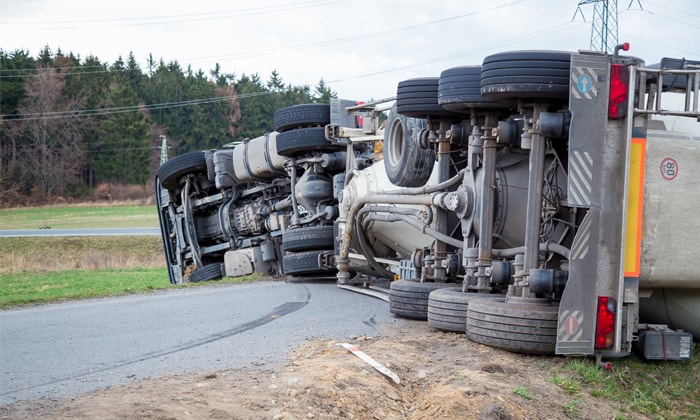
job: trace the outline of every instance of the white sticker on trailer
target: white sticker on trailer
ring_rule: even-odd
[[[571,73],[571,94],[577,99],[591,99],[597,96],[598,92],[595,83],[598,77],[594,70],[589,67],[574,66]]]
[[[569,312],[568,310],[562,313],[560,319],[561,319],[559,331],[559,341],[563,342],[578,341],[582,335],[581,325],[584,317],[582,312],[578,310]]]

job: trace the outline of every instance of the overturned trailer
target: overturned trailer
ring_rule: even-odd
[[[156,179],[156,194],[170,279],[175,283],[249,274],[334,277],[341,284],[369,285],[376,279],[390,279],[389,308],[397,316],[424,319],[438,329],[466,332],[469,340],[506,349],[530,353],[619,357],[628,354],[638,340],[647,358],[690,359],[693,335],[700,338],[700,272],[696,264],[700,219],[694,213],[700,206],[700,129],[698,105],[699,62],[665,59],[651,67],[636,58],[587,52],[519,51],[490,55],[481,65],[450,68],[437,77],[400,81],[393,107],[384,101],[360,105],[343,101],[293,106],[275,112],[275,132],[221,150],[183,154],[161,166]]]

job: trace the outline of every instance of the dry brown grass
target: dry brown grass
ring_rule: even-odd
[[[134,237],[55,237],[33,238],[3,238],[0,242],[0,275],[5,274],[24,272],[40,272],[79,269],[109,269],[150,268],[165,267],[165,260],[160,237],[154,236],[138,236]]]
[[[37,194],[26,196],[15,190],[5,190],[0,196],[0,209],[9,208],[25,208],[53,206],[77,206],[84,205],[93,206],[97,204],[112,205],[155,205],[155,199],[153,185],[154,183],[150,182],[144,185],[130,185],[103,183],[93,189],[78,197],[62,196],[58,196],[46,197],[41,194]]]

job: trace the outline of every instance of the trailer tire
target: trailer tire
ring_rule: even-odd
[[[496,299],[476,299],[470,302],[468,307],[466,328],[467,338],[471,341],[515,352],[531,354],[554,354],[556,345],[558,318],[558,307],[551,305],[542,305],[506,303],[504,298]]]
[[[426,130],[427,122],[423,119],[408,117],[398,113],[394,106],[390,113],[384,137],[384,164],[387,176],[394,185],[401,187],[416,187],[425,185],[432,173],[436,158],[436,154],[432,148],[423,148],[420,142],[421,131]]]
[[[471,301],[482,298],[491,299],[502,297],[499,295],[488,295],[462,291],[461,287],[449,287],[432,291],[429,295],[428,304],[428,325],[440,330],[466,333],[466,321],[468,306]]]
[[[544,98],[564,100],[568,99],[569,92],[570,66],[571,53],[556,51],[517,51],[500,53],[488,56],[483,61],[481,76],[481,94],[490,99],[537,98]]]
[[[473,108],[508,108],[516,106],[512,103],[495,101],[481,95],[481,66],[461,66],[444,70],[440,76],[438,90],[438,104],[445,109],[456,112],[466,113],[470,113]]]
[[[213,280],[218,280],[222,278],[224,274],[223,271],[223,264],[219,263],[213,263],[197,269],[188,276],[186,281],[193,283],[198,282]]]
[[[417,280],[398,280],[390,284],[389,298],[390,306],[390,312],[397,316],[407,318],[422,320],[427,320],[428,304],[428,297],[431,292],[438,289],[448,287],[454,285],[449,283],[422,283]]]
[[[404,80],[398,83],[396,99],[397,112],[408,117],[421,118],[426,118],[428,115],[440,117],[455,117],[459,115],[438,105],[438,93],[439,77],[430,77]]]
[[[330,123],[330,106],[327,104],[303,104],[291,106],[279,109],[274,112],[274,123],[276,131],[281,132],[296,128],[301,128],[319,126],[324,126]]]
[[[289,157],[294,157],[305,154],[310,151],[332,151],[346,146],[336,145],[327,140],[325,136],[325,127],[310,127],[308,128],[300,128],[279,133],[276,138],[277,153],[282,156]]]
[[[158,170],[157,175],[160,180],[162,187],[168,190],[176,190],[179,186],[179,179],[184,175],[196,172],[202,172],[206,173],[207,169],[205,154],[203,151],[195,151],[179,155],[164,163]]]
[[[282,264],[284,274],[297,276],[304,275],[318,275],[323,274],[330,275],[336,272],[335,269],[327,267],[321,267],[319,263],[319,257],[321,254],[331,252],[328,250],[316,250],[312,251],[295,253],[288,253],[283,256]]]
[[[283,232],[281,248],[283,252],[290,252],[306,250],[306,251],[317,250],[326,250],[333,249],[334,243],[334,230],[333,226],[311,226],[292,229]]]

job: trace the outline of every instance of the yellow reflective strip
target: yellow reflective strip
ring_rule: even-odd
[[[626,239],[625,244],[624,277],[639,277],[642,228],[643,202],[644,186],[644,176],[646,153],[646,138],[633,138],[631,142],[628,189],[627,198]]]

